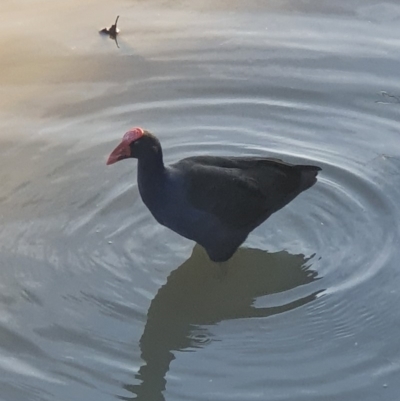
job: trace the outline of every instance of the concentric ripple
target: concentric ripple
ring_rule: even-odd
[[[228,366],[232,377],[250,377],[249,382],[234,391],[239,393],[274,394],[278,397],[284,384],[289,399],[296,394],[319,397],[346,396],[358,391],[362,393],[369,384],[364,379],[365,375],[379,386],[382,369],[398,371],[392,361],[382,365],[381,358],[385,348],[378,338],[389,330],[391,308],[379,308],[394,287],[385,281],[389,270],[393,270],[398,256],[397,244],[399,236],[396,220],[399,210],[397,203],[400,164],[394,159],[379,155],[371,158],[370,144],[363,145],[355,138],[356,154],[347,143],[331,143],[325,148],[318,148],[320,141],[301,140],[249,128],[263,126],[264,120],[256,115],[246,118],[246,110],[257,106],[259,99],[254,104],[237,102],[243,114],[240,125],[185,125],[175,128],[163,127],[159,135],[163,144],[166,162],[172,162],[189,155],[208,154],[272,156],[294,163],[316,164],[323,168],[317,184],[256,230],[244,245],[248,253],[233,260],[229,276],[221,281],[205,257],[195,251],[189,258],[192,244],[157,224],[140,201],[136,184],[134,162],[118,165],[116,185],[111,184],[107,194],[99,201],[96,211],[84,219],[80,215],[70,225],[75,228],[68,234],[81,238],[84,231],[102,237],[105,243],[85,241],[76,265],[90,264],[112,273],[115,279],[132,282],[132,298],[144,297],[150,304],[147,321],[139,344],[143,361],[136,378],[140,384],[125,387],[136,394],[149,393],[154,396],[161,391],[173,354],[180,360],[179,351],[205,349],[195,357],[197,370],[177,370],[175,374],[192,386],[197,377],[215,377]],[[222,380],[219,385],[227,386],[223,392],[205,392],[217,399],[235,399],[228,389],[231,382]],[[212,106],[227,113],[232,104],[224,98],[214,98]],[[197,116],[199,104],[209,104],[206,98],[185,106],[185,113]],[[315,123],[324,121],[326,109],[310,106]],[[239,344],[242,357],[246,359],[246,374],[233,351]],[[236,323],[237,318],[265,317],[263,322]],[[153,299],[152,292],[142,286],[150,281],[160,288]],[[346,120],[348,113],[335,108],[336,118]],[[298,267],[285,271],[301,253]],[[133,282],[131,276],[141,277],[140,286]],[[152,104],[147,103],[145,112],[151,114]],[[171,107],[171,121],[178,111]],[[266,251],[256,257],[255,248]],[[166,273],[177,268],[165,282]],[[247,290],[242,295],[239,289],[244,284]],[[282,254],[282,250],[291,255],[287,260]],[[184,356],[183,365],[192,363]],[[164,366],[162,372],[156,369],[157,365]],[[303,270],[307,276],[297,276]],[[226,299],[233,305],[227,308]],[[290,132],[289,126],[282,131]]]
[[[363,20],[373,9],[347,3],[346,18],[333,8],[322,14],[283,12],[284,6],[253,1],[245,11],[222,3],[208,11],[191,6],[135,2],[134,7],[125,4],[124,29],[119,50],[106,41],[96,51],[83,45],[70,54],[70,42],[48,48],[64,48],[67,55],[40,55],[32,85],[13,85],[9,94],[20,107],[4,116],[4,131],[12,133],[0,151],[5,167],[0,196],[2,268],[0,304],[0,392],[7,401],[68,399],[183,400],[391,400],[398,396],[400,317],[399,229],[400,211],[400,110],[397,103],[377,103],[381,92],[400,94],[398,71],[398,23]],[[204,250],[156,223],[140,199],[136,181],[136,163],[131,159],[106,168],[106,158],[128,128],[139,125],[155,133],[162,143],[166,163],[197,154],[276,157],[292,163],[317,165],[322,168],[316,184],[255,230],[224,269],[210,262]],[[29,140],[18,140],[18,132],[26,133],[29,126]],[[390,14],[400,13],[394,4]]]

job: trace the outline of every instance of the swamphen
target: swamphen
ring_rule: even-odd
[[[234,157],[200,156],[189,157],[169,166],[164,165],[161,145],[158,139],[149,132],[140,128],[134,128],[124,134],[121,142],[108,157],[107,165],[129,158],[138,158],[138,170],[137,175],[139,191],[143,201],[158,222],[179,234],[202,245],[213,262],[226,262],[246,239],[249,233],[271,216],[271,214],[281,209],[301,193],[315,184],[317,175],[321,168],[313,165],[293,165],[277,159],[257,157]]]

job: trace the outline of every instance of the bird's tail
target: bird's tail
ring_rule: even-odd
[[[319,171],[321,171],[321,168],[317,166],[307,165],[299,165],[295,166],[301,171],[301,181],[300,186],[302,191],[306,190],[315,184],[317,180],[317,176]]]

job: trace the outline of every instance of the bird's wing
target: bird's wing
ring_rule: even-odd
[[[246,228],[256,225],[282,206],[285,199],[297,188],[297,184],[293,176],[292,167],[288,165],[281,166],[277,160],[272,161],[260,166],[260,161],[242,158],[231,159],[219,158],[218,163],[215,163],[215,158],[206,158],[194,158],[184,160],[178,164],[186,165],[184,169],[186,177],[188,196],[191,203],[194,207],[212,214],[227,226],[237,229]]]
[[[255,157],[234,157],[212,156],[193,156],[181,160],[177,164],[189,164],[196,165],[211,166],[225,168],[238,168],[242,170],[254,169],[261,168],[267,166],[271,166],[275,165],[281,167],[287,166],[292,167],[293,165],[285,162],[280,159],[275,158]]]

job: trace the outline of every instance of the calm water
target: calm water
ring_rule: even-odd
[[[400,389],[400,230],[400,96],[400,70],[400,6],[397,2],[343,1],[222,1],[216,8],[211,1],[96,1],[2,0],[0,46],[0,217],[0,399],[5,401],[38,400],[139,400],[143,401],[324,400],[397,400]],[[160,137],[167,163],[195,154],[274,156],[290,162],[313,163],[323,167],[319,183],[254,231],[229,264],[229,273],[221,278],[200,248],[157,224],[140,200],[136,183],[136,163],[130,160],[107,168],[104,161],[128,127],[140,125]],[[98,36],[97,30],[112,23],[120,14],[119,50],[112,40]]]

